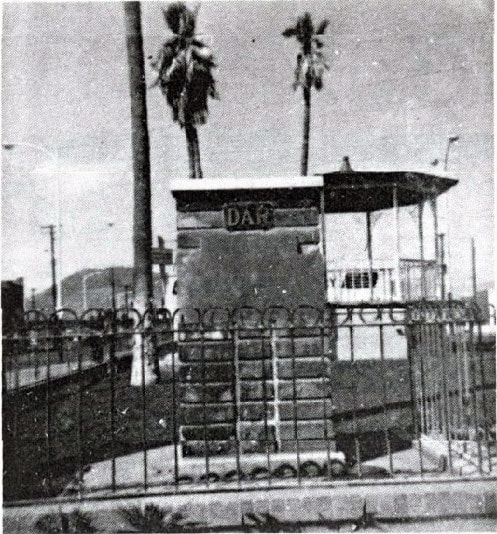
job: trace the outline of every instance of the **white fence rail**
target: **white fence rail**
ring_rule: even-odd
[[[441,266],[432,260],[401,259],[398,267],[392,262],[375,262],[371,265],[364,263],[346,264],[342,265],[330,264],[327,269],[328,287],[328,301],[345,303],[370,302],[396,302],[426,299],[433,300],[440,298],[441,276]]]

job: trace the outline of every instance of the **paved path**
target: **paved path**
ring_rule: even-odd
[[[62,363],[54,363],[49,365],[43,364],[36,366],[20,368],[16,370],[5,372],[5,383],[7,391],[41,384],[46,381],[48,376],[53,380],[70,375],[76,375],[79,370],[77,361],[67,361]],[[97,362],[91,359],[83,359],[81,365],[81,370],[84,370],[100,366],[104,363],[108,362],[108,355],[103,362]],[[119,359],[131,354],[130,350],[116,352],[116,358]]]
[[[142,452],[117,457],[115,461],[115,486],[125,487],[124,493],[131,491],[142,492],[146,459],[148,484],[170,492],[173,488],[174,472],[174,447],[170,445],[147,450],[146,455]],[[374,474],[385,477],[392,467],[393,477],[387,480],[405,481],[412,477],[421,477],[421,466],[419,448],[413,448],[363,462],[361,472],[362,476],[371,478]],[[110,495],[110,487],[112,480],[112,463],[110,459],[90,465],[84,474],[81,489],[87,494]],[[422,449],[423,474],[426,478],[435,480],[448,474],[442,470],[446,464],[441,458],[446,450],[426,447]],[[234,488],[250,488],[274,486],[295,486],[295,479],[275,479],[273,476],[272,480],[243,480],[240,484],[236,482],[226,483],[227,482],[210,483],[210,488],[223,487]],[[179,477],[191,476],[200,470],[205,472],[205,461],[202,457],[197,459],[191,458],[181,459],[179,454],[178,473]],[[186,484],[180,487],[186,490],[202,490],[206,487],[205,483]],[[222,457],[210,457],[210,472],[216,472],[216,462],[223,461]],[[320,479],[303,479],[306,484],[316,484]],[[463,474],[477,475],[477,469]],[[358,476],[358,469],[351,469],[353,475]],[[67,487],[74,490],[79,486],[71,484]],[[264,455],[263,463],[267,460]]]
[[[496,486],[495,479],[479,480],[468,480],[422,481],[406,483],[381,483],[353,485],[334,485],[292,488],[258,489],[251,491],[231,491],[164,495],[151,492],[138,496],[74,499],[59,503],[43,503],[31,505],[4,506],[4,533],[36,533],[35,523],[42,514],[67,514],[75,510],[90,514],[94,526],[103,532],[127,532],[132,530],[122,513],[123,508],[152,504],[168,511],[181,513],[187,521],[218,529],[222,527],[231,531],[241,530],[240,526],[248,523],[249,514],[258,514],[260,518],[267,514],[288,525],[301,524],[314,525],[305,531],[337,531],[352,531],[363,515],[364,509],[382,525],[388,526],[396,522],[391,530],[395,532],[399,521],[412,520],[418,523],[411,530],[404,523],[402,531],[426,531],[425,526],[445,526],[449,524],[463,526],[471,531],[471,524],[458,518],[497,518]]]

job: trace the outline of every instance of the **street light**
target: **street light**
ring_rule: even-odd
[[[28,142],[23,142],[6,143],[2,143],[2,148],[6,150],[12,150],[16,147],[28,147],[39,151],[50,157],[54,163],[57,181],[57,226],[58,248],[58,265],[57,288],[57,301],[56,305],[57,309],[62,309],[62,235],[61,212],[61,187],[59,167],[59,159],[57,149],[53,152],[48,149],[44,146]]]
[[[450,242],[450,220],[449,193],[448,190],[445,194],[445,207],[446,229],[446,236],[447,262],[450,267],[451,263]],[[448,136],[448,138],[444,164],[444,171],[448,170],[449,153],[451,145],[459,141],[459,135]],[[448,286],[449,296],[450,294],[450,269],[447,273],[443,264],[442,266],[443,271],[442,286],[442,290],[445,297],[446,285]],[[444,254],[443,244],[444,245],[442,234],[440,234],[441,243],[442,247],[441,252]]]
[[[444,171],[447,171],[448,167],[449,153],[451,145],[459,140],[459,135],[454,135],[456,136],[449,136],[448,139],[447,147],[445,155],[444,166]]]

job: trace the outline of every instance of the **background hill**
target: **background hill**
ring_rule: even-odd
[[[83,277],[91,273],[96,273],[86,278],[86,296],[88,308],[96,307],[107,308],[111,306],[112,300],[112,269],[114,269],[116,307],[123,307],[125,303],[126,285],[130,304],[132,300],[131,289],[133,285],[133,268],[119,266],[102,269],[85,269],[77,272],[65,278],[62,282],[62,297],[63,307],[72,309],[79,313],[83,312]],[[52,309],[52,298],[51,287],[35,295],[36,307],[40,309]],[[160,305],[162,293],[162,287],[159,274],[154,272],[154,295]],[[31,298],[25,298],[25,310],[32,309]]]

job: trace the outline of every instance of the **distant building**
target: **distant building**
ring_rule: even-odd
[[[23,321],[24,307],[24,285],[23,278],[19,278],[15,280],[2,281],[1,286],[2,329],[4,333],[11,332],[17,328]]]
[[[471,302],[475,301],[478,307],[479,311],[479,317],[482,322],[485,323],[495,324],[495,295],[493,287],[477,291],[475,297],[471,296],[463,297],[462,301]]]

